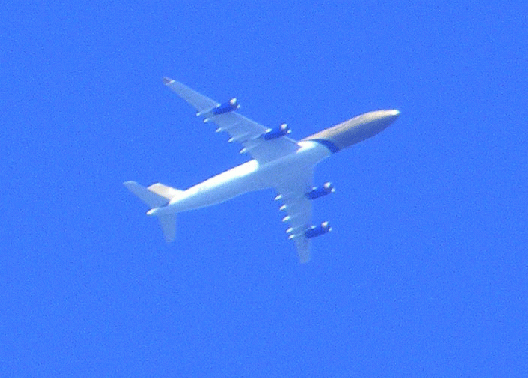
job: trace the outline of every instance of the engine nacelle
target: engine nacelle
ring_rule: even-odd
[[[227,102],[223,104],[221,104],[211,110],[211,114],[214,115],[218,115],[231,112],[232,111],[237,110],[240,106],[236,98],[233,98]]]
[[[306,230],[305,233],[306,238],[311,238],[319,236],[327,233],[331,231],[332,229],[330,226],[328,221],[322,223],[318,226],[313,226]]]
[[[228,113],[238,109],[240,106],[236,98],[233,98],[227,102],[223,104],[218,105],[215,107],[211,109],[197,113],[197,116],[201,116],[205,117],[204,122],[208,122],[210,117],[212,117],[226,113]]]
[[[331,182],[327,182],[320,187],[312,187],[312,190],[306,193],[306,197],[312,200],[320,197],[325,196],[335,191],[335,189],[332,183]]]
[[[262,133],[262,138],[265,140],[270,140],[282,137],[290,133],[291,131],[287,124],[281,124],[281,125],[275,128],[269,129],[263,134]]]

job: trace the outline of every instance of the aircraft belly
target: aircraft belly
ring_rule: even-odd
[[[330,155],[330,151],[318,143],[312,141],[300,142],[301,148],[296,152],[261,166],[255,159],[213,177],[188,189],[180,196],[170,202],[168,206],[159,209],[159,213],[177,213],[209,206],[221,203],[245,193],[265,189],[282,187],[285,183],[304,178],[307,172],[312,172],[313,167],[321,160]]]
[[[195,186],[188,189],[183,197],[169,205],[177,212],[191,210],[212,205],[221,203],[245,193],[266,188],[259,176],[259,170],[257,161],[251,161],[213,177]]]

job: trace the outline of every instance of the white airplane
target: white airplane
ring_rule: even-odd
[[[310,239],[324,234],[332,230],[327,221],[315,226],[311,224],[312,212],[311,201],[334,192],[333,186],[329,181],[318,187],[312,185],[315,166],[322,160],[334,153],[376,135],[395,121],[399,114],[399,110],[379,110],[363,114],[337,125],[319,132],[297,142],[286,135],[290,133],[289,127],[285,124],[272,128],[265,127],[235,112],[239,107],[236,97],[222,104],[200,94],[186,86],[170,78],[164,78],[164,84],[195,108],[198,116],[203,117],[204,122],[213,122],[218,125],[217,132],[226,131],[230,136],[229,142],[240,142],[244,148],[239,152],[249,154],[253,159],[185,190],[180,190],[157,183],[146,188],[133,181],[128,181],[123,184],[151,208],[146,214],[159,218],[166,242],[175,241],[177,213],[221,203],[244,193],[273,187],[278,193],[275,199],[282,202],[280,209],[286,211],[287,215],[282,220],[290,225],[286,232],[296,245],[300,262],[304,263],[310,260]]]

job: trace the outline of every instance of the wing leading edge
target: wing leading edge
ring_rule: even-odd
[[[241,115],[234,110],[238,108],[237,99],[232,99],[229,103],[221,104],[211,99],[172,79],[165,77],[163,80],[165,85],[197,110],[197,115],[204,117],[204,122],[212,122],[218,125],[217,132],[226,131],[230,136],[229,142],[239,142],[244,146],[240,153],[248,153],[261,164],[280,158],[296,151],[300,148],[296,141],[284,136],[272,139],[265,139],[262,135],[271,130]]]

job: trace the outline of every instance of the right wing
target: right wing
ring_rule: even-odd
[[[269,129],[241,115],[234,111],[231,111],[216,115],[210,112],[221,104],[170,78],[163,78],[164,83],[180,97],[190,104],[197,110],[197,114],[206,117],[203,121],[209,121],[213,122],[219,126],[217,132],[226,131],[230,136],[229,142],[239,142],[244,146],[240,153],[248,153],[261,164],[283,157],[298,150],[299,146],[296,141],[284,136],[274,139],[266,140],[261,137]]]
[[[288,223],[289,227],[287,231],[289,238],[293,240],[296,246],[300,263],[307,263],[310,259],[310,239],[305,236],[306,230],[311,226],[312,208],[311,201],[305,196],[311,186],[313,179],[313,171],[311,170],[302,174],[291,176],[287,179],[283,180],[276,188],[279,194],[276,198],[282,202],[281,210],[285,210],[287,214],[282,220]]]

